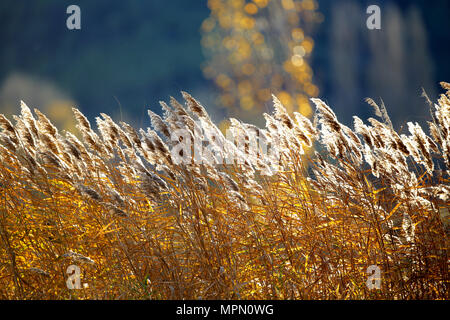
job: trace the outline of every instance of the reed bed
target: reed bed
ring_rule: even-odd
[[[408,123],[404,133],[394,130],[384,107],[369,99],[377,117],[364,121],[355,116],[353,129],[340,123],[332,109],[319,99],[311,99],[317,110],[312,121],[298,113],[288,114],[279,100],[274,96],[274,114],[263,114],[267,127],[261,128],[233,119],[226,135],[212,122],[205,108],[189,94],[183,92],[185,106],[171,97],[169,104],[162,102],[163,117],[149,111],[152,128],[137,130],[124,122],[116,123],[105,113],[96,119],[96,130],[79,110],[73,109],[79,133],[61,132],[36,108],[33,113],[22,101],[20,113],[11,120],[0,114],[0,299],[448,299],[449,274],[448,269],[450,130],[450,84],[441,83],[445,91],[434,104],[429,101],[431,114],[426,133],[418,123]],[[68,289],[69,265],[79,266],[82,289]],[[367,286],[369,266],[377,266],[381,272],[381,288]],[[201,144],[187,144],[197,138]]]

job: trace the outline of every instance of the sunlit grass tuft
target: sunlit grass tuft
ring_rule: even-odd
[[[268,142],[271,152],[260,152],[248,147],[239,149],[217,129],[202,106],[187,93],[183,93],[187,109],[172,98],[170,106],[163,103],[164,117],[151,114],[153,129],[136,130],[125,123],[116,124],[107,114],[97,119],[97,132],[79,110],[74,109],[81,140],[69,132],[60,133],[43,114],[36,111],[37,119],[24,103],[13,122],[0,116],[0,299],[448,299],[448,250],[450,115],[450,96],[448,90],[433,107],[428,136],[418,124],[408,123],[409,133],[398,134],[393,130],[383,108],[375,107],[383,120],[369,119],[368,124],[355,117],[354,129],[339,122],[331,108],[319,99],[313,99],[317,109],[314,123],[299,114],[289,115],[278,99],[274,99],[274,115],[264,114],[268,126],[263,129],[233,119],[230,129],[235,136],[244,136],[248,143],[254,139]],[[209,142],[222,148],[220,152],[239,160],[231,164],[217,164],[210,158],[178,165],[171,151],[175,144],[169,137],[181,128],[193,137],[203,134],[216,137]],[[67,285],[67,269],[71,264],[80,267],[82,290],[70,290]],[[368,266],[377,265],[381,271],[381,288],[371,290],[366,284]],[[304,152],[309,147],[318,152]]]

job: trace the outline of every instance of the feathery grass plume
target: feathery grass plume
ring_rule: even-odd
[[[77,126],[80,131],[91,131],[91,127],[90,123],[86,117],[81,112],[81,111],[76,108],[72,108],[72,110],[76,119],[78,123],[78,126]]]
[[[42,169],[35,159],[35,155],[27,152],[26,151],[23,155],[25,161],[22,162],[24,165],[28,167],[30,173],[33,174],[34,174],[37,168]]]
[[[108,153],[112,155],[114,151],[114,147],[117,143],[117,139],[115,139],[114,135],[115,134],[111,132],[109,125],[108,125],[106,120],[101,119],[100,117],[96,117],[95,119],[100,136],[103,143],[103,147],[107,150]],[[89,137],[93,137],[88,134],[86,135]]]
[[[329,130],[329,127],[323,127],[321,131],[321,141],[323,145],[325,145],[330,155],[334,156],[335,158],[340,156],[342,157],[344,152],[342,149],[342,144],[339,144],[335,134]],[[341,148],[338,147],[341,146]]]
[[[440,84],[442,88],[447,90],[446,93],[446,94],[450,99],[450,83],[444,82],[440,82]]]
[[[16,121],[16,126],[15,124],[16,131],[23,145],[27,148],[34,151],[37,147],[34,136],[28,127],[25,123],[20,117],[14,116],[13,117]]]
[[[274,116],[277,120],[281,121],[284,125],[290,129],[294,129],[294,124],[292,120],[287,113],[286,109],[284,107],[279,99],[274,95],[272,95],[273,102],[274,106]]]
[[[269,139],[267,130],[259,128],[256,126],[251,124],[245,123],[241,123],[241,124],[247,131],[248,132],[252,132],[253,134],[254,135],[261,139],[267,140]]]
[[[108,153],[112,154],[114,148],[119,148],[119,141],[122,141],[126,148],[133,149],[133,145],[130,138],[128,136],[107,114],[102,113],[100,114],[104,120],[97,117],[96,119],[97,125],[101,134],[102,134],[103,140],[106,144]]]
[[[101,143],[99,137],[92,129],[90,123],[86,117],[76,108],[71,108],[77,121],[77,128],[80,132],[82,136],[84,141],[90,149],[96,152],[106,158],[110,157],[109,155],[111,150],[105,150],[105,145]]]
[[[263,113],[263,115],[266,121],[266,126],[269,131],[270,132],[275,135],[282,130],[278,127],[277,123],[273,117],[266,113]]]
[[[33,267],[28,270],[31,272],[45,277],[50,278],[50,274],[47,272],[39,268],[37,268]]]
[[[37,125],[39,130],[39,132],[48,134],[49,135],[54,138],[56,138],[58,133],[58,129],[54,126],[48,118],[37,109],[35,108],[34,110],[38,117]]]
[[[344,133],[349,139],[344,138],[348,145],[349,151],[356,155],[357,159],[361,161],[363,156],[361,151],[362,149],[362,145],[360,140],[354,132],[348,127],[344,125],[341,125],[342,129]]]
[[[147,161],[151,164],[155,164],[156,162],[156,157],[155,159],[156,153],[156,149],[151,139],[150,135],[141,128],[139,131],[141,137],[140,139],[142,143],[142,147],[143,155],[146,161]]]
[[[61,170],[65,169],[65,167],[60,159],[50,150],[49,151],[41,152],[38,154],[41,156],[44,163],[45,164],[54,167],[54,169],[58,169]]]
[[[168,186],[167,186],[166,182],[157,175],[151,172],[147,171],[142,171],[141,173],[140,180],[142,189],[146,191],[148,195],[152,196],[152,199],[156,199],[157,201],[161,200],[161,196],[163,191],[167,190]]]
[[[113,216],[124,217],[128,217],[128,215],[121,209],[115,206],[114,204],[106,203],[105,205],[109,211],[107,212]]]
[[[385,106],[384,102],[380,97],[381,105],[382,106],[378,106],[374,100],[370,98],[366,98],[365,100],[368,104],[374,108],[375,114],[376,116],[380,117],[389,128],[393,128],[393,126]]]
[[[243,148],[239,154],[234,146],[236,145],[230,146],[229,144],[225,144],[224,149],[228,156],[232,159],[237,159],[238,163],[244,163],[244,158],[240,156],[244,156],[248,159],[253,160],[261,156],[261,151],[258,147],[258,138],[259,130],[255,127],[249,130],[241,122],[234,118],[230,118],[231,125],[228,129],[229,133],[233,137],[227,137],[232,139],[238,146],[238,148]]]
[[[160,101],[159,103],[164,113],[163,114],[163,120],[161,117],[162,125],[167,127],[167,132],[169,132],[182,128],[183,128],[187,125],[180,119],[182,119],[168,104],[163,101]],[[151,119],[151,115],[149,112],[150,117]],[[153,125],[152,126],[155,128]]]
[[[194,114],[200,118],[204,118],[206,120],[211,121],[204,107],[195,99],[189,94],[187,92],[181,91],[182,95],[185,100],[189,110]]]
[[[374,139],[368,127],[364,124],[362,120],[356,116],[354,116],[353,115],[355,132],[359,134],[363,137],[364,142],[370,147],[373,148],[375,144]]]
[[[381,118],[382,118],[382,114],[379,107],[376,103],[372,98],[367,97],[365,100],[368,104],[374,108],[375,115]]]
[[[7,149],[13,153],[15,153],[17,149],[17,145],[13,142],[9,136],[5,134],[0,132],[0,141]]]
[[[142,143],[135,129],[130,125],[122,121],[121,120],[120,124],[124,130],[127,135],[129,140],[133,143],[135,148],[140,152],[142,152]]]
[[[394,143],[393,143],[390,131],[386,126],[386,125],[371,117],[368,120],[372,127],[368,130],[372,130],[373,136],[377,139],[381,141],[383,147],[391,147],[396,144]]]
[[[421,163],[422,162],[421,157],[416,145],[413,140],[409,137],[403,134],[400,135],[402,141],[408,149],[408,152],[417,163]]]
[[[318,113],[319,117],[320,115],[319,122],[321,123],[328,126],[332,129],[332,132],[336,132],[336,133],[340,132],[341,129],[340,124],[337,120],[337,118],[335,114],[330,107],[325,104],[321,99],[315,98],[311,98],[311,100],[315,105],[317,109]]]
[[[219,174],[224,180],[227,186],[232,190],[236,192],[240,192],[240,189],[237,183],[228,175],[224,172],[219,172]]]
[[[429,107],[432,108],[433,104],[431,100],[423,87],[421,89],[421,97],[425,98],[426,101]]]
[[[304,131],[308,134],[310,138],[314,139],[317,135],[317,131],[309,119],[301,114],[297,112],[294,112],[294,115],[298,125],[299,125],[300,129]]]
[[[436,124],[433,122],[428,121],[429,128],[430,134],[431,136],[438,145],[442,145],[443,144],[443,140],[440,132]]]
[[[421,159],[416,159],[416,162],[423,163],[430,173],[433,171],[434,167],[430,152],[430,146],[428,138],[425,134],[421,128],[419,124],[415,123],[407,122],[408,128],[412,136],[411,137],[410,141],[415,144],[415,149],[422,155]],[[422,162],[422,158],[424,159]]]
[[[392,142],[392,148],[399,151],[403,154],[404,157],[409,156],[409,152],[408,149],[402,140],[397,132],[391,129],[389,130],[390,134],[390,139]]]
[[[442,94],[438,105],[435,104],[435,110],[436,108],[435,115],[436,119],[439,123],[440,124],[440,128],[443,132],[443,136],[448,136],[450,123],[449,124],[450,118],[450,110],[449,112],[450,101],[448,102],[443,99],[445,96],[443,95]]]
[[[2,132],[0,132],[0,141],[7,149],[13,153],[15,153],[17,149],[17,144],[14,143],[9,136],[10,135],[7,135]]]
[[[360,143],[358,143],[359,139],[354,135],[348,132],[352,130],[346,130],[348,134],[344,133],[345,126],[339,123],[336,116],[329,106],[327,106],[321,99],[310,99],[315,103],[317,110],[320,115],[319,123],[322,125],[322,142],[326,145],[328,150],[336,157],[343,158],[347,152],[350,152],[353,147],[357,154],[358,159],[362,159],[362,156],[358,149]]]
[[[125,207],[126,205],[126,201],[117,190],[114,189],[114,187],[111,187],[108,191],[111,198],[112,202],[116,203],[117,205],[121,207]]]
[[[150,110],[148,110],[148,114],[151,120],[152,127],[157,131],[161,133],[169,140],[171,139],[171,136],[169,128],[167,125],[160,116],[156,114]]]
[[[119,138],[120,140],[127,149],[134,149],[134,146],[132,141],[126,132],[120,127],[116,124],[115,125],[115,126],[118,132]]]
[[[79,161],[82,161],[81,152],[75,144],[70,141],[70,139],[66,139],[68,138],[64,139],[65,150],[70,154],[76,159]]]
[[[368,129],[371,133],[371,135],[375,144],[377,148],[387,148],[393,145],[393,144],[390,133],[386,128],[384,124],[373,118],[369,118],[368,121],[369,121],[371,125]]]
[[[361,141],[360,140],[354,132],[348,127],[344,125],[342,125],[342,128],[344,132],[350,139],[355,146],[359,149],[362,147]]]
[[[113,121],[111,117],[106,114],[102,113],[100,113],[105,122],[105,128],[109,136],[109,138],[113,145],[115,146],[120,138],[120,129],[118,125]]]
[[[90,155],[84,145],[80,142],[76,136],[71,133],[66,131],[65,133],[66,139],[66,143],[69,143],[69,150],[73,155],[75,158],[78,158],[78,153],[80,154],[83,160],[83,161],[88,163],[92,161],[92,159]],[[73,150],[70,145],[73,145]]]
[[[39,135],[39,130],[38,130],[36,121],[29,107],[22,101],[21,102],[21,116],[23,120],[31,131],[34,136],[36,139]]]
[[[175,98],[171,96],[170,99],[170,104],[174,109],[176,114],[180,117],[185,117],[183,116],[189,117],[189,115],[184,108]]]
[[[426,137],[426,138],[428,142],[430,150],[436,154],[439,154],[440,153],[438,145],[437,145],[431,137],[427,136]]]
[[[153,147],[154,151],[158,155],[159,159],[157,159],[157,163],[162,163],[166,162],[166,164],[171,165],[173,165],[173,161],[169,149],[165,143],[164,143],[154,130],[148,129],[147,131],[147,135],[150,140],[151,144],[148,144],[149,148]]]
[[[102,144],[100,140],[100,139],[96,133],[92,131],[83,131],[82,134],[84,142],[87,144],[90,149],[96,152],[100,155],[107,159],[109,154],[111,154],[112,151],[111,146],[109,149],[107,142],[106,145],[104,140]]]
[[[54,138],[54,137],[47,133],[43,133],[39,136],[41,137],[40,141],[45,149],[47,149],[57,155],[61,154],[58,146]]]
[[[89,264],[96,264],[95,261],[88,257],[76,252],[74,252],[70,250],[70,251],[60,256],[63,258],[68,258],[72,259],[72,261],[76,263]]]
[[[0,127],[3,131],[11,140],[14,144],[18,144],[18,138],[15,130],[14,127],[10,121],[2,114],[0,114]]]
[[[96,191],[92,188],[86,186],[82,184],[78,184],[76,187],[80,192],[81,193],[87,196],[93,200],[97,201],[101,201],[102,200],[102,196]]]

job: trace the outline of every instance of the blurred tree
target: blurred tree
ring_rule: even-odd
[[[331,6],[331,21],[329,27],[329,46],[328,50],[331,54],[327,56],[330,72],[324,75],[329,78],[328,90],[331,104],[336,107],[337,114],[346,123],[352,123],[352,115],[356,114],[364,118],[373,115],[370,108],[364,102],[364,97],[371,97],[378,101],[382,98],[392,119],[394,126],[398,127],[409,121],[423,121],[429,117],[424,99],[420,97],[422,86],[431,97],[435,96],[437,79],[435,81],[433,63],[428,43],[428,35],[420,12],[417,5],[411,5],[404,8],[392,2],[386,3],[382,8],[382,23],[381,30],[367,30],[366,23],[365,4],[355,0],[342,0]]]
[[[272,93],[276,94],[289,111],[298,111],[307,116],[311,114],[311,108],[307,97],[318,96],[318,88],[313,83],[313,73],[307,61],[311,54],[314,46],[314,40],[309,36],[315,23],[323,19],[317,11],[317,2],[313,0],[284,0],[280,1],[266,0],[208,0],[208,6],[212,12],[202,25],[202,45],[208,59],[203,69],[205,76],[213,79],[220,91],[218,105],[226,107],[233,116],[255,123],[255,119],[262,121],[261,113],[269,107]]]
[[[329,58],[331,62],[329,75],[333,90],[329,97],[332,105],[346,106],[347,113],[352,115],[357,114],[357,110],[360,104],[359,97],[361,83],[358,76],[361,58],[359,54],[359,47],[361,42],[359,38],[362,8],[355,2],[348,2],[346,1],[338,5],[333,6],[331,12],[330,43],[331,51]]]
[[[409,121],[423,122],[430,117],[424,99],[420,97],[422,86],[431,97],[435,96],[434,70],[428,46],[426,33],[423,21],[417,7],[412,6],[402,12],[396,4],[389,4],[385,10],[385,31],[380,33],[369,33],[368,38],[371,57],[369,64],[367,84],[367,92],[374,98],[381,97],[385,102],[394,124],[398,127]]]

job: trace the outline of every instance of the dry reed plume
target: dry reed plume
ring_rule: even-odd
[[[153,129],[137,130],[125,123],[115,123],[106,113],[96,118],[97,132],[79,110],[73,109],[80,135],[59,131],[43,113],[31,111],[23,102],[14,123],[0,114],[0,299],[357,299],[448,299],[448,239],[450,143],[450,84],[441,83],[446,91],[434,105],[430,101],[431,117],[427,134],[418,123],[407,123],[408,132],[398,133],[393,129],[384,107],[368,99],[380,119],[370,118],[366,123],[354,116],[354,129],[341,124],[330,107],[319,99],[312,99],[316,107],[314,122],[298,113],[289,115],[278,99],[274,98],[274,114],[264,114],[267,126],[263,129],[232,119],[230,130],[234,137],[245,137],[243,149],[224,136],[210,119],[204,107],[187,93],[183,93],[187,108],[171,97],[170,105],[162,102],[164,117],[149,111]],[[210,151],[197,160],[178,164],[171,151],[180,140],[171,139],[176,130],[183,130],[188,138],[199,137],[208,138]],[[82,282],[89,285],[81,290],[68,290],[66,268],[72,264],[80,266]],[[369,290],[366,284],[370,264],[381,268],[381,289]],[[271,152],[249,147],[255,141],[265,140]],[[225,163],[214,161],[231,155],[235,162]]]

